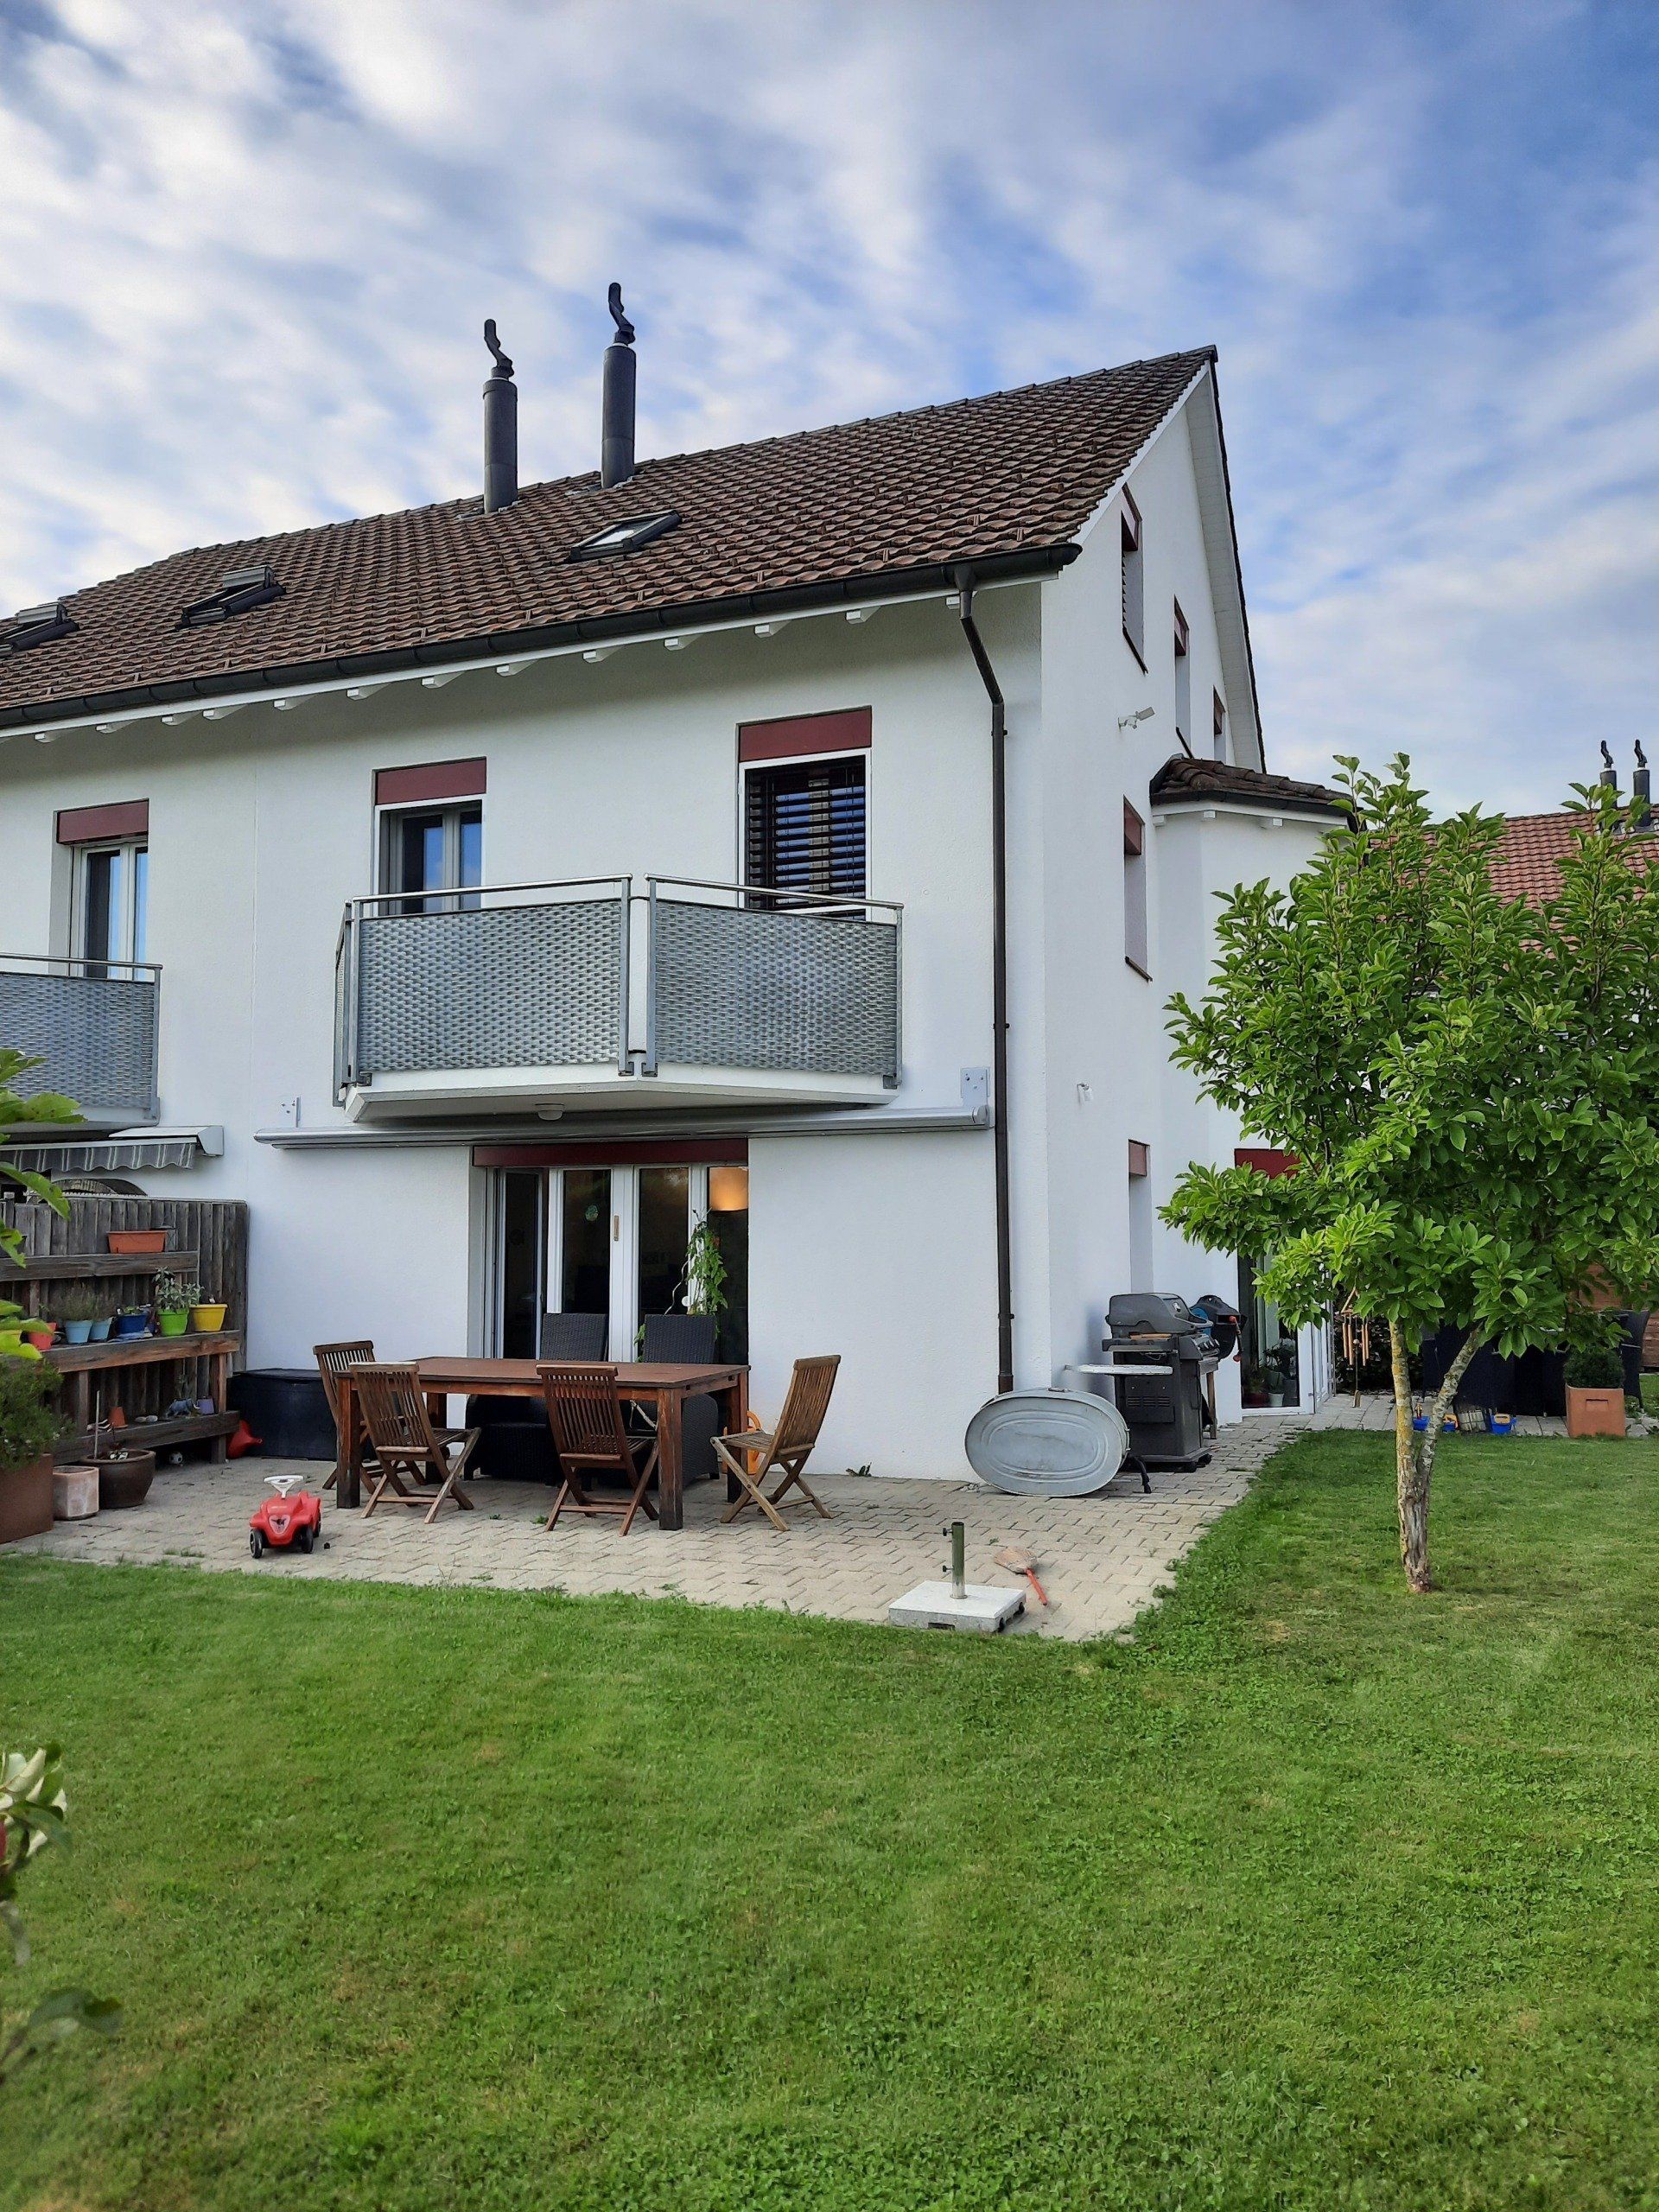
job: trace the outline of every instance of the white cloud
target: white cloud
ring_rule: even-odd
[[[61,1],[54,15],[0,16],[0,605],[33,599],[192,542],[456,494],[475,474],[482,316],[494,313],[519,366],[525,467],[550,475],[592,464],[605,282],[620,275],[642,330],[642,437],[661,451],[805,425],[1216,340],[1273,759],[1316,772],[1333,749],[1413,747],[1445,797],[1548,805],[1606,734],[1636,734],[1651,689],[1659,372],[1656,183],[1596,42],[1605,11],[1100,6],[1087,0],[620,0],[551,6],[499,0]]]

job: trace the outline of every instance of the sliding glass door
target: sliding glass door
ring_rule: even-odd
[[[552,1311],[605,1316],[607,1359],[624,1362],[635,1357],[640,1325],[647,1316],[686,1311],[688,1256],[694,1233],[704,1223],[722,1278],[715,1314],[719,1357],[744,1362],[747,1348],[747,1169],[741,1166],[649,1165],[497,1170],[495,1340],[504,1357],[532,1357],[538,1348],[541,1313]]]

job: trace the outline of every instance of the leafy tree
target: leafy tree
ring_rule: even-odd
[[[29,1963],[29,1948],[15,1899],[22,1874],[44,1848],[67,1844],[67,1804],[59,1748],[52,1745],[29,1754],[0,1751],[0,1921],[10,1936],[14,1959],[20,1967]],[[118,2024],[120,2007],[110,2000],[92,1999],[82,1989],[65,1988],[51,1992],[22,2018],[0,2017],[0,2086],[33,2060],[83,2027],[110,2034]]]
[[[68,1201],[48,1178],[9,1165],[3,1155],[9,1132],[22,1126],[78,1122],[81,1117],[74,1103],[57,1093],[20,1094],[16,1086],[19,1077],[41,1063],[13,1049],[0,1047],[0,1198],[3,1198],[8,1185],[27,1191],[65,1216]],[[0,1356],[35,1357],[34,1349],[23,1343],[14,1327],[22,1309],[0,1297]],[[0,1253],[15,1260],[22,1255],[22,1240],[20,1232],[0,1223]]]
[[[1659,898],[1648,896],[1648,842],[1611,790],[1574,786],[1575,838],[1555,897],[1540,907],[1503,899],[1491,876],[1503,821],[1472,810],[1436,823],[1401,755],[1381,778],[1338,762],[1352,830],[1334,833],[1287,891],[1243,886],[1223,899],[1217,966],[1203,1003],[1171,1000],[1173,1057],[1256,1139],[1296,1156],[1296,1173],[1272,1179],[1248,1168],[1188,1167],[1163,1217],[1203,1245],[1255,1255],[1262,1290],[1294,1324],[1311,1321],[1342,1301],[1389,1325],[1395,1417],[1397,1503],[1402,1563],[1412,1591],[1432,1587],[1427,1533],[1433,1470],[1440,1427],[1471,1358],[1486,1343],[1506,1354],[1596,1336],[1594,1309],[1611,1298],[1648,1302],[1659,1280]],[[1407,1353],[1421,1337],[1449,1326],[1463,1338],[1421,1431],[1414,1427]]]

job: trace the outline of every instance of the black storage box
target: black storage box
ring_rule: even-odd
[[[245,1370],[232,1376],[227,1391],[228,1407],[242,1414],[252,1433],[262,1440],[264,1452],[270,1457],[334,1462],[337,1455],[335,1430],[319,1371],[311,1368]]]

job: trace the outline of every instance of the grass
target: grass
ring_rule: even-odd
[[[1437,1484],[1439,1596],[1408,1599],[1391,1560],[1388,1440],[1329,1434],[1294,1446],[1200,1546],[1131,1646],[986,1645],[750,1613],[0,1560],[0,1741],[66,1744],[78,1848],[43,1866],[27,1903],[37,1961],[11,1995],[73,1978],[128,2005],[120,2039],[68,2047],[9,2092],[0,2126],[0,2207],[175,2208],[761,2209],[1196,2208],[1631,2208],[1659,2205],[1659,1446],[1448,1440]]]

